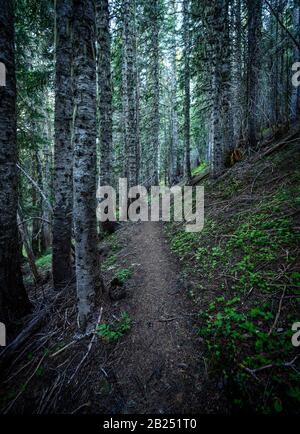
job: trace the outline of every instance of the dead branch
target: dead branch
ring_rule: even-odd
[[[289,30],[284,24],[275,10],[268,0],[265,0],[265,1],[269,8],[271,12],[274,16],[278,22],[279,24],[291,39],[298,48],[299,50],[300,48],[300,44],[297,40]]]
[[[4,414],[7,414],[12,407],[23,392],[30,381],[34,376],[39,368],[46,355],[47,354],[44,354],[37,365],[34,371],[26,381],[25,383],[13,401],[12,400],[6,409],[5,408]]]
[[[56,295],[51,303],[29,322],[29,323],[11,343],[3,349],[3,350],[0,354],[0,363],[2,369],[10,360],[13,355],[28,339],[31,336],[38,330],[40,329],[47,319],[49,314],[61,296],[66,291],[73,279],[73,277],[65,287],[65,288]]]
[[[34,179],[18,164],[16,164],[16,166],[25,176],[35,188],[40,194],[44,200],[51,213],[53,214],[53,209],[48,198],[47,198],[45,194]]]
[[[273,332],[278,322],[280,315],[284,298],[285,296],[287,286],[285,285],[283,290],[281,298],[279,304],[278,310],[273,324],[268,334],[269,337]]]

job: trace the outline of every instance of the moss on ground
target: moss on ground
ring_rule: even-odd
[[[230,174],[219,181],[206,183],[206,221],[202,233],[187,233],[182,226],[171,224],[166,226],[171,248],[181,261],[188,279],[197,283],[189,292],[193,297],[198,315],[196,323],[198,334],[205,342],[209,375],[221,379],[226,388],[229,405],[233,411],[254,411],[266,413],[298,412],[300,399],[300,360],[294,360],[298,353],[291,343],[293,323],[300,321],[299,304],[300,296],[299,249],[299,208],[300,200],[299,147],[294,146],[254,165],[247,163],[232,170]]]

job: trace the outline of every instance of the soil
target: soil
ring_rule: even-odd
[[[127,262],[135,265],[136,272],[130,282],[130,304],[127,309],[134,322],[134,326],[123,342],[124,353],[115,366],[116,378],[123,397],[123,404],[122,413],[196,413],[201,411],[202,404],[199,398],[205,373],[205,368],[199,357],[199,348],[195,348],[195,331],[193,327],[193,315],[189,303],[183,294],[184,288],[180,278],[180,266],[171,255],[164,236],[161,223],[145,223],[132,225],[127,235],[129,240]]]
[[[3,377],[12,379],[4,382],[1,412],[19,414],[69,413],[84,414],[189,414],[226,412],[226,402],[222,385],[212,383],[208,378],[205,359],[202,355],[204,344],[196,329],[197,315],[195,307],[188,297],[188,285],[182,277],[180,263],[172,254],[164,233],[163,223],[127,223],[116,234],[118,246],[122,249],[117,254],[118,259],[113,271],[104,272],[107,287],[116,269],[129,268],[133,270],[132,276],[125,284],[126,297],[114,302],[110,300],[107,291],[101,301],[103,312],[101,322],[110,324],[126,310],[132,321],[131,329],[115,343],[107,343],[97,336],[94,340],[90,351],[82,363],[91,342],[91,335],[78,339],[76,327],[76,303],[75,288],[70,287],[54,309],[51,317],[39,332],[35,334],[17,356]],[[40,307],[53,298],[49,283],[45,295],[43,287],[38,294]],[[97,323],[98,311],[93,326]],[[106,256],[108,252],[102,249]]]

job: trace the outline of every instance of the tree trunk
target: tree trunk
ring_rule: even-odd
[[[24,288],[20,264],[20,258],[18,242],[17,212],[18,198],[18,180],[16,163],[17,159],[16,128],[16,90],[14,44],[14,1],[0,1],[0,62],[6,66],[6,86],[0,87],[0,128],[1,132],[0,139],[0,201],[1,205],[0,214],[0,321],[6,325],[7,333],[7,339],[10,340],[16,330],[16,321],[29,312],[31,306]]]
[[[40,280],[40,278],[35,262],[35,255],[31,245],[27,228],[27,224],[23,220],[23,216],[21,212],[21,210],[18,211],[17,218],[18,228],[20,232],[21,238],[21,240],[25,248],[29,265],[29,267],[33,276],[36,285]]]
[[[123,22],[122,45],[122,80],[123,102],[124,136],[124,148],[125,152],[124,167],[124,174],[128,181],[128,187],[135,186],[138,182],[137,148],[136,100],[136,69],[135,71],[136,60],[134,56],[135,52],[135,40],[136,36],[134,30],[135,11],[134,2],[130,2],[129,0],[123,0]]]
[[[97,30],[98,52],[98,84],[100,89],[99,106],[100,130],[100,185],[105,186],[110,186],[112,181],[111,177],[112,132],[112,99],[111,76],[111,40],[109,28],[109,7],[108,0],[100,0],[97,3]]]
[[[171,107],[170,122],[171,134],[170,143],[169,170],[169,175],[168,177],[170,185],[174,185],[177,181],[177,164],[178,142],[178,127],[177,104],[177,64],[176,55],[177,53],[176,42],[175,36],[171,42],[172,43],[171,54]],[[174,15],[172,25],[172,32],[174,37],[176,33],[176,2],[177,1],[173,0],[171,7],[172,7],[171,12]]]
[[[300,115],[300,86],[296,87],[293,87],[292,91],[291,102],[291,114],[292,120],[296,120]],[[293,15],[293,22],[294,30],[296,38],[300,41],[300,0],[294,0]],[[293,49],[293,63],[300,62],[300,51],[298,47],[294,46]]]
[[[151,172],[152,182],[155,186],[159,184],[159,177],[158,158],[159,150],[160,112],[159,108],[160,94],[159,65],[159,58],[160,54],[159,47],[159,0],[153,0],[150,7],[151,11],[150,15],[151,19],[151,61],[152,95],[152,141],[151,145],[152,157],[152,163]]]
[[[91,0],[76,0],[74,8],[74,83],[75,97],[74,148],[73,182],[74,192],[74,214],[76,274],[78,305],[78,323],[81,329],[85,329],[95,306],[96,296],[100,294],[102,287],[102,282],[100,276],[100,263],[99,258],[96,213],[96,96],[95,29],[95,2]]]
[[[51,171],[52,163],[52,153],[50,143],[52,143],[53,137],[52,129],[48,111],[46,108],[45,113],[46,120],[44,128],[44,138],[45,142],[43,151],[44,163],[42,167],[42,178],[43,190],[48,197],[51,197],[52,181]],[[52,216],[46,204],[42,200],[42,230],[41,249],[42,253],[48,252],[52,244],[52,226],[51,224]],[[47,104],[48,102],[48,95],[46,95]]]
[[[221,96],[222,124],[222,133],[225,152],[229,150],[233,150],[235,146],[234,141],[234,134],[232,112],[230,104],[232,84],[231,67],[231,50],[230,39],[229,16],[229,0],[222,1],[222,35],[221,33],[222,41],[222,53],[220,57],[221,67],[222,92]]]
[[[185,175],[188,180],[192,179],[191,178],[190,147],[190,23],[189,0],[183,0],[183,28],[184,50],[184,131],[185,153]]]
[[[40,254],[40,231],[41,223],[39,219],[33,219],[32,222],[31,245],[33,253],[37,258]],[[36,189],[32,185],[32,204],[34,216],[40,217],[41,215],[40,210],[41,212],[41,202],[40,197],[37,193]],[[32,162],[31,166],[32,174],[32,178],[37,180],[38,185],[41,186],[41,179],[38,168],[38,162],[37,151],[34,151],[34,153],[32,156]]]
[[[62,288],[70,279],[72,274],[71,255],[72,213],[72,163],[73,159],[72,128],[73,109],[72,90],[72,0],[62,0],[56,2],[56,74],[55,97],[55,135],[54,158],[54,195],[55,199],[53,223],[53,280],[55,288]]]
[[[204,10],[207,29],[207,45],[208,55],[211,60],[211,71],[212,75],[211,82],[211,124],[210,141],[211,147],[210,151],[211,155],[210,163],[212,176],[217,177],[223,172],[225,165],[225,151],[228,147],[227,131],[231,130],[231,124],[229,120],[228,100],[229,96],[228,89],[228,64],[229,58],[226,46],[228,39],[226,42],[227,20],[228,7],[227,0],[220,0],[213,2],[206,0]],[[223,53],[224,47],[226,55],[223,60]]]
[[[259,80],[259,70],[260,66],[259,55],[260,57],[259,48],[259,44],[262,22],[262,0],[247,0],[248,18],[248,47],[247,70],[247,141],[249,146],[253,148],[257,145],[257,111],[258,103],[257,99]]]
[[[233,36],[233,72],[232,76],[233,88],[233,110],[232,108],[233,116],[234,144],[237,144],[240,139],[242,135],[242,131],[243,105],[243,98],[242,75],[242,44],[241,11],[241,0],[235,0],[234,4],[233,15],[233,29],[234,27]]]

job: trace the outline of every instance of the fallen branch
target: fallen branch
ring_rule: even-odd
[[[286,293],[286,285],[285,285],[283,290],[281,298],[279,304],[278,310],[273,324],[268,334],[269,337],[273,332],[278,322],[280,315],[284,298]]]
[[[192,178],[189,184],[191,186],[193,186],[197,184],[201,181],[210,176],[210,172],[211,171],[207,170],[206,171]]]
[[[285,362],[281,364],[271,364],[265,365],[261,367],[253,369],[251,369],[242,364],[239,364],[239,366],[255,378],[256,380],[261,381],[257,376],[256,373],[266,370],[278,367],[285,367],[294,369],[299,375],[299,371],[294,367],[295,363],[298,359],[300,356],[300,354],[293,359],[293,360],[289,362]]]
[[[295,141],[291,139],[297,138],[298,140],[299,131],[295,132],[297,133],[294,133],[285,140],[278,143],[273,146],[266,149],[265,151],[255,158],[254,158],[253,162],[256,162],[267,156],[271,155],[274,152],[287,145],[293,141]]]
[[[12,407],[20,396],[25,391],[26,387],[30,381],[34,376],[39,368],[46,355],[45,353],[40,360],[34,371],[26,381],[24,385],[21,388],[21,389],[17,395],[14,399],[8,406],[5,410],[3,414],[7,414]]]
[[[72,281],[74,277],[73,276],[63,290],[59,292],[51,303],[29,322],[29,323],[11,343],[3,349],[4,350],[0,353],[0,357],[1,371],[5,364],[6,365],[13,355],[20,347],[22,345],[27,341],[29,337],[42,327],[46,320],[49,314],[59,299],[62,294],[66,291]]]
[[[50,358],[52,358],[63,352],[65,350],[71,346],[78,341],[76,340],[71,341],[69,344],[68,344],[63,347],[54,353],[50,355]]]

